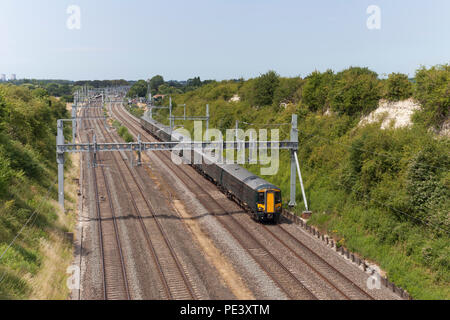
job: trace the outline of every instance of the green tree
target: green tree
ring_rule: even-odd
[[[171,86],[169,86],[166,84],[161,84],[158,89],[158,93],[166,95],[171,94],[183,93],[182,92],[181,90]]]
[[[253,90],[253,97],[252,101],[254,105],[263,106],[271,105],[273,102],[275,90],[278,88],[280,82],[279,75],[274,71],[268,71],[268,72],[255,79]]]
[[[61,101],[64,102],[69,103],[73,103],[74,101],[74,96],[72,95],[65,95],[61,97]]]
[[[150,88],[153,95],[158,93],[158,88],[162,85],[164,84],[164,80],[163,76],[159,75],[156,75],[150,79]]]
[[[450,65],[441,65],[439,66],[434,66],[429,69],[423,67],[416,72],[416,87],[414,95],[415,99],[421,103],[423,111],[419,112],[419,117],[424,124],[428,126],[439,126],[448,118],[450,106]]]
[[[40,98],[48,97],[49,95],[49,94],[46,89],[41,88],[37,88],[32,91],[32,95],[35,97]]]
[[[200,87],[202,84],[200,77],[195,77],[191,79],[188,79],[187,82],[187,86],[194,87]]]
[[[412,96],[412,84],[409,80],[407,75],[399,73],[390,73],[385,83],[384,94],[385,98],[391,101],[398,101],[406,99]]]
[[[336,80],[330,93],[330,100],[332,109],[340,114],[347,114],[351,116],[361,113],[367,113],[373,111],[378,106],[378,102],[381,96],[380,83],[377,77],[377,73],[372,71],[367,68],[355,67],[351,67],[336,74]]]
[[[147,95],[148,85],[147,87],[147,82],[144,80],[139,80],[131,87],[127,95],[129,97],[144,97]]]
[[[318,71],[313,72],[307,76],[305,84],[302,91],[302,100],[304,104],[308,107],[308,109],[314,112],[320,110],[324,113],[329,106],[329,94],[332,88],[335,75],[332,70],[327,70],[326,72],[322,73]]]
[[[303,80],[299,77],[294,78],[280,78],[279,86],[274,91],[273,103],[275,107],[279,107],[280,103],[294,103],[298,102],[299,98],[298,92],[303,84]]]
[[[436,217],[440,210],[446,210],[447,213],[443,216],[448,222],[449,186],[446,187],[444,181],[439,178],[444,172],[448,172],[450,161],[449,154],[440,150],[434,145],[430,144],[425,146],[412,160],[408,169],[407,176],[407,182],[406,186],[412,213],[419,218],[426,218],[430,211],[433,210]],[[437,221],[443,223],[446,221]]]
[[[59,85],[56,83],[49,83],[46,87],[46,89],[50,95],[55,96],[59,96]]]
[[[60,94],[57,96],[69,95],[71,94],[71,89],[69,85],[67,84],[62,84],[64,85],[60,85],[58,90],[58,94]]]

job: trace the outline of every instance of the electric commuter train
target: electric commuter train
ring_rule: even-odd
[[[209,157],[205,154],[200,152],[200,156],[202,160],[200,164],[192,164],[196,152],[198,157],[198,151],[192,150],[190,154],[191,159],[188,159],[192,166],[204,176],[214,183],[231,198],[247,210],[251,212],[253,218],[257,221],[271,221],[277,223],[280,218],[282,210],[282,197],[280,188],[270,183],[236,164],[219,164],[212,161],[205,161]],[[176,132],[172,133],[169,127],[162,124],[154,120],[142,117],[140,121],[143,128],[161,141],[180,141],[184,140],[182,135]],[[179,155],[187,159],[187,155],[180,152]]]

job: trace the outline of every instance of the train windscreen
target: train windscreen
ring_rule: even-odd
[[[275,203],[281,203],[282,199],[281,198],[281,192],[279,191],[278,190],[275,194]]]

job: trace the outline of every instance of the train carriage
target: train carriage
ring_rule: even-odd
[[[278,221],[280,217],[282,208],[281,190],[277,187],[258,176],[252,173],[238,165],[234,164],[232,165],[225,165],[223,169],[221,184],[240,201],[242,205],[248,207],[256,220],[267,221]]]
[[[176,152],[203,174],[216,184],[237,202],[252,213],[253,218],[258,221],[269,221],[278,222],[282,211],[282,204],[281,189],[236,164],[220,164],[212,162],[212,158],[208,155],[200,151],[194,150],[190,152]],[[145,119],[144,116],[141,120],[141,124],[144,129],[162,141],[180,141],[184,140],[182,135],[178,133],[172,133],[169,127],[163,125],[152,119]],[[195,154],[201,159],[201,164],[194,164]]]

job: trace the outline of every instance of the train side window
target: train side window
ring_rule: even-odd
[[[259,192],[258,195],[258,203],[263,204],[264,204],[265,200],[265,193],[263,192]]]

